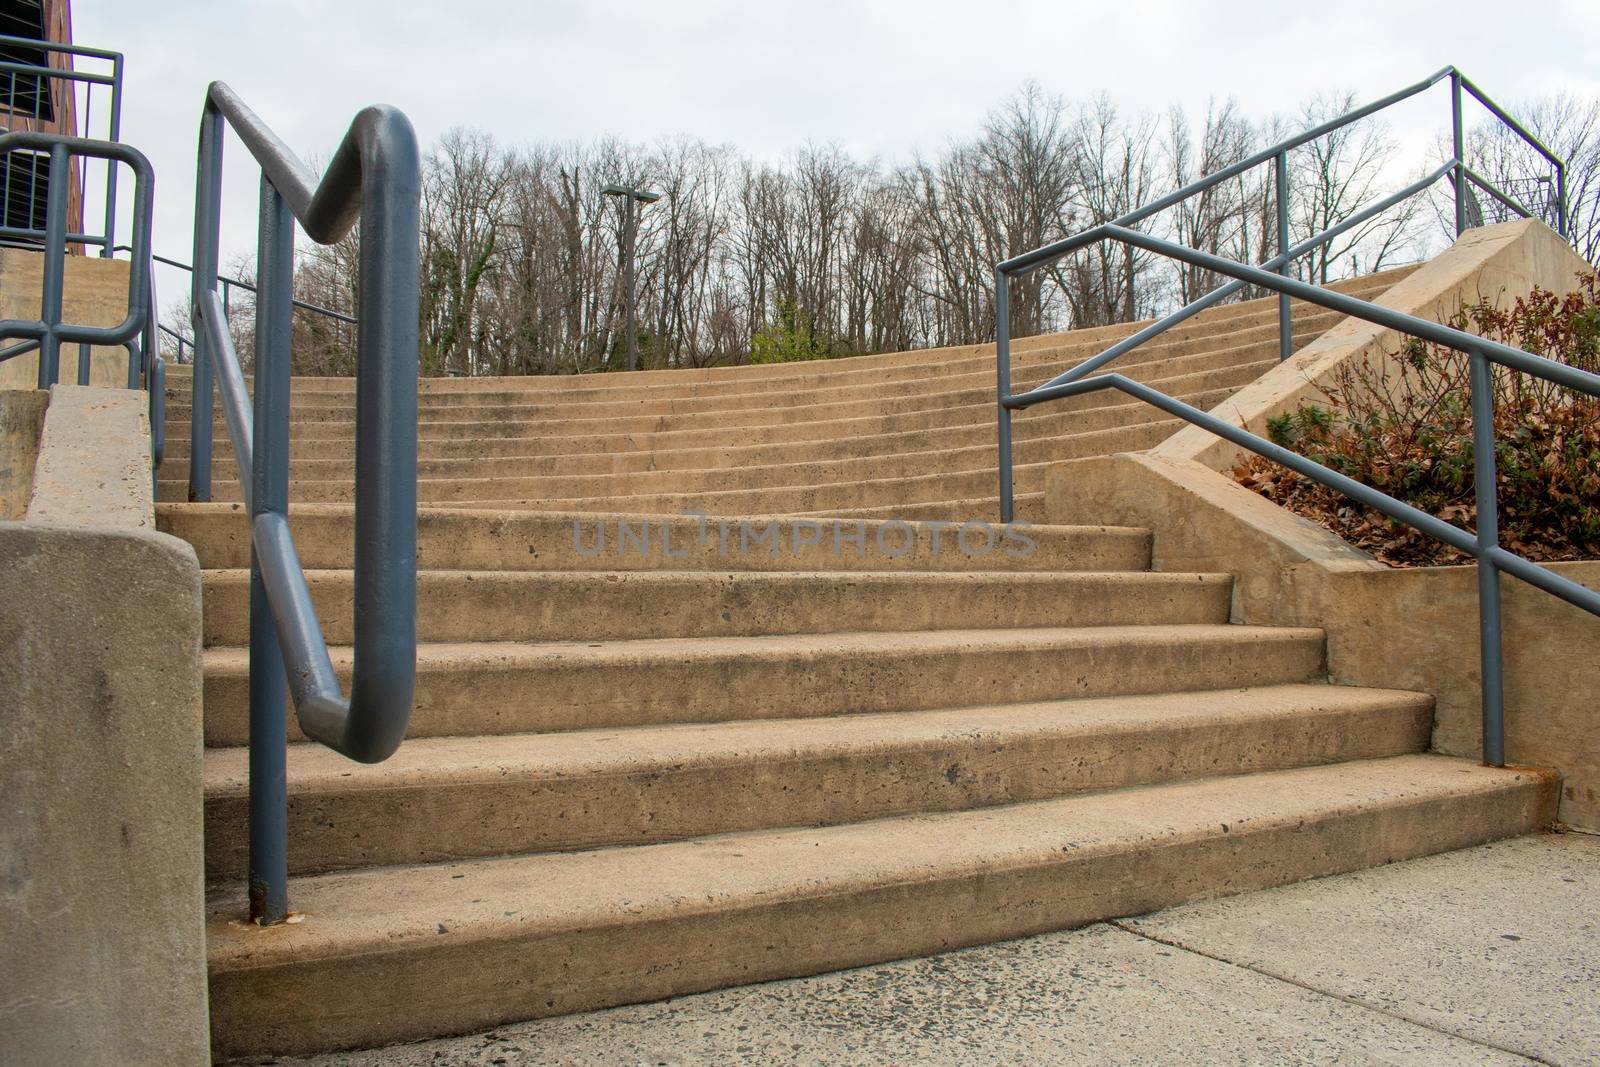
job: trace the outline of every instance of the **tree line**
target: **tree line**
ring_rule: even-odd
[[[994,264],[1124,213],[1351,108],[1352,96],[1312,96],[1293,114],[1252,121],[1233,102],[1213,103],[1203,113],[1129,114],[1103,96],[1072,103],[1029,82],[991,111],[974,134],[897,165],[854,158],[835,145],[807,145],[778,162],[756,160],[728,146],[679,137],[648,146],[615,140],[507,146],[480,130],[457,126],[426,153],[422,229],[422,368],[425,375],[546,374],[611,370],[625,365],[622,204],[600,191],[612,183],[654,190],[662,199],[638,210],[636,235],[637,345],[643,367],[688,367],[814,358],[993,341],[995,323]],[[1011,325],[1017,335],[1138,320],[1197,298],[1228,279],[1112,242],[1102,242],[1012,282]],[[1383,122],[1370,119],[1308,143],[1290,154],[1288,212],[1291,244],[1349,218],[1432,167],[1396,171],[1397,139]],[[1231,259],[1255,263],[1277,254],[1276,193],[1272,166],[1253,168],[1158,214],[1140,228]],[[1295,275],[1319,283],[1422,258],[1441,247],[1454,210],[1442,185],[1433,197],[1410,200],[1295,262]],[[1600,253],[1600,101],[1558,97],[1517,111],[1569,163],[1568,194],[1578,250],[1593,262]],[[1548,168],[1496,122],[1470,130],[1469,163],[1540,211],[1541,176]],[[354,310],[357,260],[355,235],[333,246],[303,248],[295,279],[300,299],[349,313]],[[296,322],[296,372],[346,375],[353,370],[353,331],[337,323],[301,312]],[[242,354],[248,350],[248,305],[236,309]],[[1488,200],[1474,206],[1474,222],[1502,217]]]

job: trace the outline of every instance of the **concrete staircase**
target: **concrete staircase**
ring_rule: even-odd
[[[606,375],[425,381],[420,399],[419,500],[423,505],[519,510],[677,513],[691,507],[716,515],[803,514],[959,519],[995,514],[995,378],[992,345],[813,363]],[[1118,362],[1119,371],[1208,409],[1275,364],[1278,350],[1276,300],[1257,300],[1205,312]],[[1037,519],[1047,467],[1064,460],[1151,447],[1176,430],[1179,423],[1118,393],[1093,395],[1031,409],[1016,419],[1018,517]],[[352,499],[353,387],[350,379],[297,379],[294,389],[293,502],[344,503]],[[1020,340],[1013,343],[1014,386],[1019,390],[1039,383],[1133,331],[1121,325]],[[185,368],[174,368],[169,379],[179,391],[169,406],[170,462],[161,470],[160,500],[186,500],[188,407]],[[213,500],[240,500],[221,410],[217,410]],[[1295,305],[1295,345],[1305,344],[1339,320],[1332,312]],[[1363,297],[1375,297],[1410,272],[1406,268],[1335,286]]]
[[[994,515],[992,356],[968,348],[803,365],[568,378],[423,382],[418,694],[410,739],[388,763],[359,766],[294,736],[289,762],[293,924],[259,930],[244,921],[248,539],[238,504],[160,504],[161,527],[193,543],[205,570],[205,777],[213,1043],[221,1056],[360,1047],[987,942],[1435,852],[1535,829],[1551,819],[1555,786],[1549,776],[1427,755],[1433,702],[1424,694],[1327,686],[1320,631],[1229,626],[1229,575],[1152,573],[1149,530],[1038,525],[1017,533],[952,522]],[[330,642],[350,640],[349,383],[297,380],[292,524]],[[1262,301],[1203,314],[1128,365],[1138,375],[1209,407],[1275,358],[1274,304]],[[1068,458],[1151,446],[1174,427],[1104,395],[1020,417],[1019,486],[1035,508],[1045,466]],[[1130,329],[1124,326],[1019,343],[1019,380],[1040,381]],[[187,407],[173,403],[163,496],[181,498]],[[1324,331],[1333,319],[1301,308],[1297,338]],[[220,432],[217,499],[236,492]],[[1370,295],[1396,279],[1390,274],[1351,287]]]

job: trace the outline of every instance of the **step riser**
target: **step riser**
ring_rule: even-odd
[[[564,1014],[939,952],[1139,914],[1203,898],[1260,889],[1469,846],[1538,829],[1553,816],[1552,783],[1531,777],[1517,786],[1465,796],[1329,811],[1316,818],[1241,824],[1230,834],[1173,832],[1114,849],[1067,847],[944,876],[851,888],[828,883],[804,898],[783,897],[728,911],[713,906],[634,916],[625,908],[578,929],[550,929],[532,921],[519,936],[469,940],[444,933],[407,949],[307,959],[292,967],[236,967],[213,973],[210,985],[212,1029],[219,1056],[378,1046],[410,1039],[486,1029],[513,1020]],[[1202,814],[1227,820],[1226,807]],[[1174,821],[1188,827],[1192,820],[1174,812]]]
[[[965,472],[925,474],[920,476],[767,489],[710,490],[697,492],[546,498],[464,499],[434,504],[451,508],[596,513],[637,512],[659,514],[702,512],[712,516],[830,514],[869,508],[890,508],[896,517],[905,514],[899,509],[924,503],[957,500],[977,500],[981,505],[969,514],[952,517],[958,521],[976,520],[993,521],[998,518],[997,473],[993,467]],[[1043,492],[1052,463],[1019,464],[1013,470],[1015,494]]]
[[[924,642],[846,647],[817,645],[809,655],[789,650],[710,652],[695,656],[609,648],[591,657],[583,645],[567,645],[564,652],[505,660],[513,651],[420,663],[409,737],[489,735],[680,723],[809,717],[1173,691],[1202,690],[1306,682],[1324,675],[1322,636],[1302,630],[1263,631],[1251,639],[1188,636],[1162,627],[1134,636],[1092,636],[1067,640],[1029,641],[1026,635],[972,645]],[[205,742],[214,748],[247,744],[248,684],[241,655],[233,655],[226,670],[209,658],[204,684]],[[348,678],[348,655],[334,658],[342,680]],[[290,738],[303,741],[297,726],[291,725]]]
[[[1297,713],[1287,709],[1228,721],[1211,715],[1086,725],[1053,720],[1044,728],[1018,729],[1001,720],[985,731],[967,730],[915,748],[890,746],[841,752],[822,748],[794,751],[783,759],[754,762],[675,752],[604,774],[533,775],[344,791],[290,783],[290,855],[294,873],[653,843],[728,832],[792,826],[834,825],[916,812],[962,810],[1217,775],[1240,774],[1421,752],[1429,744],[1432,702],[1415,699],[1347,710]],[[244,878],[248,867],[247,798],[238,789],[206,799],[206,869],[211,879]]]
[[[1227,621],[1231,583],[1224,575],[1201,580],[1169,575],[1041,576],[1037,579],[969,576],[925,576],[698,575],[486,574],[467,576],[423,571],[419,576],[418,639],[427,642],[620,640],[665,637],[718,637],[862,631],[1221,623]],[[207,646],[247,644],[249,616],[248,574],[208,572],[204,580],[204,638]],[[353,642],[352,589],[349,574],[312,574],[309,585],[326,640],[336,645]]]
[[[1007,533],[996,525],[994,549],[987,553],[977,551],[986,542],[974,531],[964,551],[958,530],[944,530],[935,546],[933,526],[924,523],[911,529],[878,520],[764,520],[707,520],[703,529],[696,519],[676,516],[609,516],[425,509],[419,513],[418,569],[541,571],[940,571],[1007,570],[1079,572],[1145,570],[1150,562],[1150,535],[1142,530],[1041,527]],[[160,505],[157,511],[158,528],[193,544],[203,569],[249,567],[249,525],[239,505]],[[350,508],[332,505],[325,509],[291,509],[291,528],[303,568],[335,571],[350,568],[354,551]],[[640,539],[647,522],[650,532],[641,548]],[[765,536],[775,522],[775,537]]]

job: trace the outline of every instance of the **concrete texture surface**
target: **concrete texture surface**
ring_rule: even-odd
[[[1231,579],[1222,575],[1161,574],[1139,571],[1094,574],[1009,572],[999,570],[962,573],[649,572],[423,571],[418,575],[418,638],[425,642],[643,639],[654,637],[735,637],[792,633],[1204,623],[1226,622]],[[248,641],[249,571],[211,570],[204,575],[206,644],[244,646]],[[308,574],[308,583],[327,641],[346,645],[353,639],[353,571],[318,571]]]
[[[1097,521],[1150,525],[1155,531],[1152,566],[1165,571],[1225,571],[1235,576],[1231,619],[1248,625],[1316,625],[1326,631],[1330,679],[1345,686],[1382,685],[1430,693],[1437,699],[1434,747],[1448,754],[1472,756],[1481,752],[1478,604],[1475,567],[1393,568],[1196,461],[1132,453],[1061,466],[1051,475],[1047,518],[1062,523],[1095,516]],[[1579,828],[1600,829],[1600,728],[1591,694],[1600,690],[1600,660],[1577,651],[1600,645],[1600,619],[1507,576],[1502,581],[1508,760],[1557,768],[1564,775],[1560,820]],[[1551,564],[1548,568],[1591,588],[1600,588],[1600,561]]]
[[[1139,785],[1421,752],[1427,745],[1432,700],[1419,694],[1313,685],[882,714],[641,729],[413,740],[382,765],[355,765],[320,745],[295,745],[289,756],[290,864],[294,873],[384,864],[435,862],[517,853],[641,844],[759,828],[828,825],[917,812],[959,810]],[[207,876],[243,878],[247,862],[247,751],[234,747],[206,752]]]
[[[0,1063],[22,1065],[195,1065],[206,1063],[207,1033],[202,868],[199,570],[190,546],[152,530],[0,522],[0,822]]]
[[[1102,793],[964,812],[919,815],[833,827],[750,832],[664,844],[338,873],[292,879],[291,894],[305,921],[265,931],[239,919],[239,892],[231,887],[212,895],[207,931],[214,1047],[219,1056],[358,1048],[774,978],[820,972],[1076,926],[1186,901],[1300,880],[1521,834],[1547,824],[1554,804],[1555,780],[1539,772],[1492,769],[1442,757],[1414,755]]]
[[[1406,864],[1363,871],[1337,878],[1175,909],[1128,924],[1135,931],[1445,1032],[1554,1064],[1600,1063],[1600,881],[1600,836],[1568,832],[1515,839]]]
[[[1151,554],[1148,530],[1099,526],[1049,527],[1015,525],[1009,533],[994,523],[995,547],[982,555],[962,549],[960,527],[946,521],[823,520],[754,515],[726,521],[689,515],[661,515],[521,512],[426,507],[418,515],[418,570],[583,571],[815,571],[819,572],[1016,570],[1021,571],[1121,571],[1146,569]],[[204,567],[237,569],[249,566],[249,524],[241,504],[157,504],[158,528],[193,543]],[[352,560],[353,508],[349,504],[291,505],[290,522],[302,566],[315,570],[349,569]]]
[[[155,529],[150,470],[150,435],[146,393],[138,390],[57,385],[50,390],[26,517],[28,522]]]
[[[1600,931],[1591,906],[1600,887],[1600,838],[1568,834],[1525,837],[1421,860],[1183,907],[1144,917],[918,959],[499,1028],[473,1036],[303,1059],[275,1059],[281,1067],[577,1067],[621,1065],[676,1067],[746,1063],[789,1065],[1186,1064],[1581,1065],[1600,1060]]]
[[[1311,628],[1186,625],[835,633],[739,637],[665,638],[610,642],[488,642],[418,645],[415,707],[406,736],[413,738],[820,716],[1141,693],[1244,687],[1320,680],[1324,672],[1324,634]],[[245,744],[248,733],[248,649],[229,647],[204,651],[206,739],[213,746]],[[330,658],[341,680],[348,682],[353,656],[347,646],[331,649]],[[291,723],[290,737],[305,738]]]

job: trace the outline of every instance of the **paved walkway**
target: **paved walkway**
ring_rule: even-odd
[[[916,960],[501,1028],[491,1033],[369,1052],[279,1062],[331,1067],[524,1065],[1189,1064],[1600,1064],[1600,836],[1544,834],[1357,873],[1163,911],[1149,916]]]

